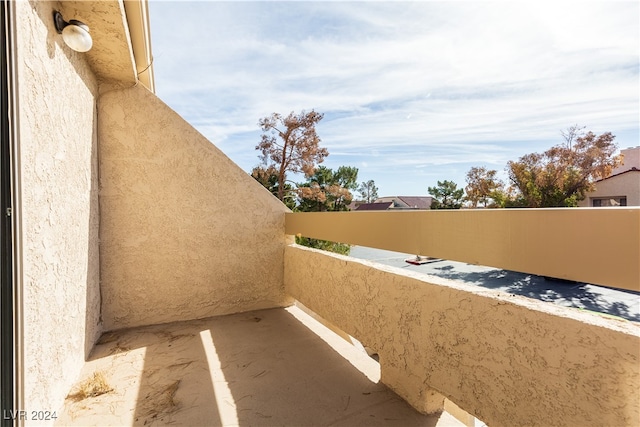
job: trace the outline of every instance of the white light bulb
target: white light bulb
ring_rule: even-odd
[[[66,25],[62,31],[62,37],[66,44],[72,49],[79,52],[86,52],[90,50],[92,46],[92,40],[88,26],[79,21],[71,20],[67,26]]]

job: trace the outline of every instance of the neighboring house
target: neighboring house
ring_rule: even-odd
[[[357,206],[354,210],[358,211],[385,210],[392,209],[393,207],[393,203],[391,202],[384,202],[380,203],[364,203]]]
[[[611,175],[596,182],[594,191],[587,193],[585,199],[579,202],[577,206],[584,207],[627,206],[640,206],[640,147],[633,147],[621,151],[624,157],[623,165],[618,167],[613,170]]]
[[[414,209],[423,210],[430,209],[432,201],[433,200],[431,196],[390,196],[376,199],[374,203],[392,203],[392,206],[388,209]]]

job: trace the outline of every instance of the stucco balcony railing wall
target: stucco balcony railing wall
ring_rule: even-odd
[[[632,323],[434,277],[418,275],[400,269],[293,245],[285,250],[285,285],[287,293],[380,355],[381,380],[423,413],[439,410],[445,397],[489,425],[639,425],[640,327]],[[570,209],[397,212],[294,213],[286,215],[286,233],[466,262],[638,291],[640,282],[640,208],[614,209]]]

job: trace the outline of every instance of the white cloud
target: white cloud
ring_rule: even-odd
[[[334,162],[356,165],[380,186],[398,194],[407,182],[407,193],[421,194],[438,179],[453,179],[462,185],[467,168],[479,162],[501,168],[507,160],[560,143],[559,131],[573,124],[583,124],[595,132],[609,131],[635,141],[620,141],[621,145],[635,145],[638,139],[639,95],[639,7],[637,2],[328,2],[150,2],[157,94],[195,126],[247,171],[258,162],[254,147],[259,138],[258,119],[272,113],[315,109],[326,114],[317,130],[331,154],[325,163],[335,168]],[[415,176],[431,180],[419,183]]]

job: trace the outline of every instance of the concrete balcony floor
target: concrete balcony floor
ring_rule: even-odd
[[[231,425],[274,426],[463,426],[447,412],[431,416],[421,415],[379,382],[379,365],[365,353],[336,335],[295,306],[284,309],[271,309],[193,321],[146,327],[108,333],[102,336],[84,367],[80,379],[70,395],[78,391],[82,382],[97,372],[101,373],[111,391],[97,396],[67,398],[63,412],[57,420],[57,425],[109,425],[174,425],[197,426]]]

